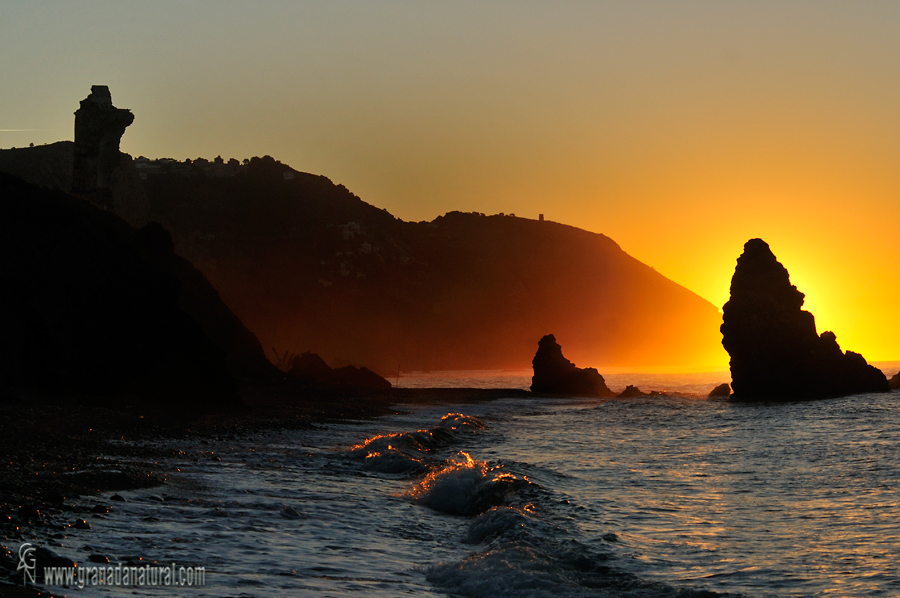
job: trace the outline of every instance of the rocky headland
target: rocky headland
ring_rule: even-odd
[[[287,373],[288,378],[309,386],[318,387],[350,387],[380,389],[387,389],[392,388],[392,384],[382,376],[364,366],[359,367],[351,365],[335,368],[330,367],[317,353],[304,353],[293,358],[291,362],[291,368]]]
[[[39,387],[48,391],[126,394],[180,400],[227,402],[237,400],[237,378],[279,376],[279,371],[266,360],[258,340],[222,302],[217,292],[189,262],[174,254],[168,234],[156,224],[136,230],[115,215],[62,192],[39,188],[0,172],[0,263],[6,291],[0,299],[0,311],[4,332],[0,339],[0,388]]]
[[[611,364],[636,363],[678,365],[713,362],[721,358],[716,329],[720,318],[716,307],[626,254],[611,238],[546,220],[499,214],[451,212],[430,221],[406,222],[364,201],[325,177],[298,171],[270,157],[246,159],[134,159],[118,152],[119,138],[136,117],[129,111],[113,106],[109,88],[95,85],[78,109],[75,142],[0,151],[0,168],[40,186],[75,192],[139,228],[156,222],[170,232],[176,253],[190,261],[221,294],[224,302],[259,339],[266,350],[319,353],[328,363],[365,364],[377,371],[497,368],[518,368],[533,355],[533,340],[549,329],[566,338],[570,356]]]
[[[833,332],[817,333],[814,316],[802,309],[804,294],[791,284],[788,272],[762,239],[751,239],[745,245],[736,267],[731,283],[730,298],[723,308],[722,343],[730,356],[733,396],[735,400],[773,400],[814,399],[869,392],[886,392],[889,385],[883,373],[871,365],[858,353],[841,351]]]

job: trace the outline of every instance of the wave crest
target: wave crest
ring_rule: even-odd
[[[503,505],[511,494],[520,488],[531,484],[526,480],[520,480],[510,473],[496,471],[502,467],[490,468],[485,462],[473,459],[468,453],[460,452],[439,469],[433,470],[408,491],[407,497],[415,503],[443,513],[470,516],[477,515],[495,506]]]

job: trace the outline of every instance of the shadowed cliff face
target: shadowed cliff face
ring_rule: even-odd
[[[267,351],[316,352],[332,364],[362,363],[386,373],[402,369],[523,368],[532,360],[534,341],[550,329],[566,340],[567,352],[576,361],[604,365],[700,366],[720,363],[723,357],[717,332],[721,319],[716,307],[628,255],[611,238],[564,225],[509,216],[451,212],[430,222],[405,222],[365,202],[324,177],[297,172],[267,156],[246,163],[198,160],[189,162],[134,160],[132,170],[142,186],[113,187],[113,208],[135,225],[156,220],[172,233],[176,252],[193,262],[221,293],[224,300],[260,339]]]
[[[116,216],[63,193],[41,189],[5,174],[0,174],[0,263],[4,291],[0,298],[0,383],[32,385],[61,391],[124,392],[163,398],[228,402],[237,399],[235,376],[272,374],[273,367],[265,360],[258,342],[223,305],[214,290],[190,264],[171,252],[171,241],[165,231],[151,227],[136,231]]]
[[[860,354],[841,351],[832,332],[817,333],[813,315],[803,310],[804,295],[790,282],[788,272],[777,260],[767,244],[760,239],[752,239],[745,244],[743,255],[739,256],[731,285],[731,298],[723,307],[722,343],[731,357],[732,386],[736,400],[820,398],[866,392],[882,392],[887,390],[887,381],[881,371],[867,364]]]
[[[215,176],[203,171],[212,165],[148,176],[146,184],[151,216],[173,231],[177,251],[195,262],[268,349],[317,352],[330,362],[366,363],[383,372],[405,369],[520,368],[531,361],[534,340],[550,329],[567,339],[567,350],[579,361],[602,364],[688,365],[716,363],[720,356],[717,308],[627,255],[610,238],[559,224],[498,215],[450,213],[431,222],[407,223],[366,203],[326,178],[297,172],[267,157],[233,170],[232,176]]]

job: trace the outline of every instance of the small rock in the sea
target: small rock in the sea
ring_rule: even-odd
[[[92,526],[83,519],[79,519],[72,525],[77,529],[83,529],[90,530]]]
[[[102,505],[95,505],[91,510],[92,513],[103,514],[109,513],[111,509],[109,507]]]
[[[553,334],[547,334],[538,341],[538,349],[532,361],[534,373],[531,388],[532,392],[571,395],[613,397],[614,393],[608,388],[603,378],[595,368],[579,368],[563,356],[561,349]]]
[[[114,501],[126,502],[126,499],[122,496],[118,494],[114,494],[109,498]]]
[[[148,517],[144,517],[142,520],[146,522],[158,522],[159,520],[158,518],[151,516],[146,516]]]
[[[729,383],[722,383],[711,390],[708,396],[711,397],[729,397],[731,393],[731,389]]]
[[[633,398],[646,395],[637,387],[632,385],[628,385],[618,396],[618,398]]]
[[[617,542],[618,538],[617,534],[610,532],[607,533],[602,535],[602,539],[609,542]]]
[[[110,562],[109,558],[105,556],[97,554],[93,554],[89,556],[89,561],[97,563],[109,564]]]
[[[303,517],[303,515],[290,506],[287,506],[282,509],[281,514],[284,517],[290,519],[299,519]]]

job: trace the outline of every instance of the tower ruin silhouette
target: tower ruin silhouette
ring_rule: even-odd
[[[113,107],[110,91],[107,86],[93,85],[89,96],[80,102],[80,107],[75,113],[75,131],[73,165],[73,193],[84,196],[105,209],[109,209],[111,202],[110,180],[111,174],[120,162],[119,144],[124,131],[135,119],[130,110]]]

